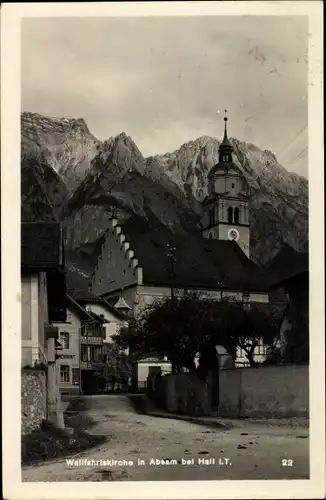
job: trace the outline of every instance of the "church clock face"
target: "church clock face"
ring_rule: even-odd
[[[230,228],[228,231],[228,236],[229,240],[239,241],[239,234],[238,230],[234,228]]]

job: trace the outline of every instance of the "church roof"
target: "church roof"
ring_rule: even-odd
[[[219,159],[218,163],[213,166],[209,172],[208,175],[209,178],[213,177],[217,171],[222,171],[226,173],[232,169],[236,170],[239,175],[243,175],[240,169],[233,163],[232,159],[233,147],[229,140],[227,130],[227,120],[228,122],[227,114],[227,110],[225,110],[225,115],[224,120],[225,124],[224,135],[223,139],[219,147]]]
[[[213,177],[216,173],[218,171],[223,171],[227,174],[230,170],[236,170],[238,176],[242,176],[244,175],[241,170],[233,161],[228,161],[230,162],[225,162],[221,163],[219,162],[212,167],[209,172],[208,175],[209,178]]]
[[[174,271],[172,279],[174,286],[181,287],[215,289],[221,288],[242,290],[263,291],[264,287],[258,267],[246,256],[237,243],[232,241],[208,239],[204,238],[200,235],[175,236],[167,229],[160,229],[156,231],[149,227],[147,232],[142,227],[142,232],[137,232],[137,222],[133,223],[133,217],[122,226],[122,230],[130,244],[140,265],[143,269],[143,284],[162,286],[170,286],[172,273],[171,260],[168,255],[168,249],[167,245],[171,242],[175,249],[173,253],[173,267]]]
[[[308,253],[302,252],[298,252],[289,245],[285,244],[273,258],[266,265],[264,269],[264,274],[268,283],[268,287],[271,289],[282,286],[286,282],[298,276],[309,272],[309,258]]]

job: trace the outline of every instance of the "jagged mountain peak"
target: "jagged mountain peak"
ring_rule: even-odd
[[[63,117],[51,117],[42,115],[38,113],[26,112],[22,112],[21,117],[22,127],[25,122],[30,122],[36,133],[53,134],[66,133],[73,132],[76,134],[81,134],[92,135],[84,119],[83,118]]]
[[[40,154],[41,162],[50,166],[58,173],[61,180],[68,186],[71,196],[64,213],[70,249],[76,249],[95,241],[107,227],[112,210],[118,211],[120,219],[124,219],[134,214],[146,219],[151,212],[167,227],[172,228],[174,232],[192,230],[196,225],[202,212],[201,202],[207,194],[208,172],[218,161],[221,139],[204,135],[187,142],[174,151],[145,158],[133,140],[125,131],[102,142],[92,135],[83,119],[44,117],[36,113],[22,113],[22,151],[32,147],[34,156]],[[251,256],[257,263],[264,263],[285,243],[298,250],[307,246],[308,230],[308,183],[306,179],[288,171],[280,164],[273,152],[235,138],[230,138],[234,153],[234,161],[246,178],[250,188],[251,244]],[[26,174],[30,164],[26,162],[24,178],[29,183],[31,177]]]
[[[57,118],[44,116],[38,113],[24,112],[21,115],[21,148],[25,152],[32,148],[34,155],[37,149],[42,152],[44,157],[49,165],[59,174],[71,193],[84,178],[100,143],[90,131],[84,119],[82,118]]]

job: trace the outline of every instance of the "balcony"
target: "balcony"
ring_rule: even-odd
[[[104,339],[103,337],[81,335],[81,344],[90,345],[103,345]]]
[[[83,370],[94,370],[94,363],[96,362],[90,361],[81,361],[80,364],[80,369]]]

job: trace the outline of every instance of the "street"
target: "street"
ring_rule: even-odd
[[[234,427],[229,430],[209,428],[198,424],[177,420],[154,417],[137,413],[128,395],[100,395],[85,397],[85,409],[83,413],[96,422],[88,432],[107,436],[108,440],[99,446],[76,456],[24,467],[22,473],[22,481],[69,481],[180,480],[257,479],[307,479],[309,475],[309,441],[307,428],[263,424],[246,420],[234,421]]]

